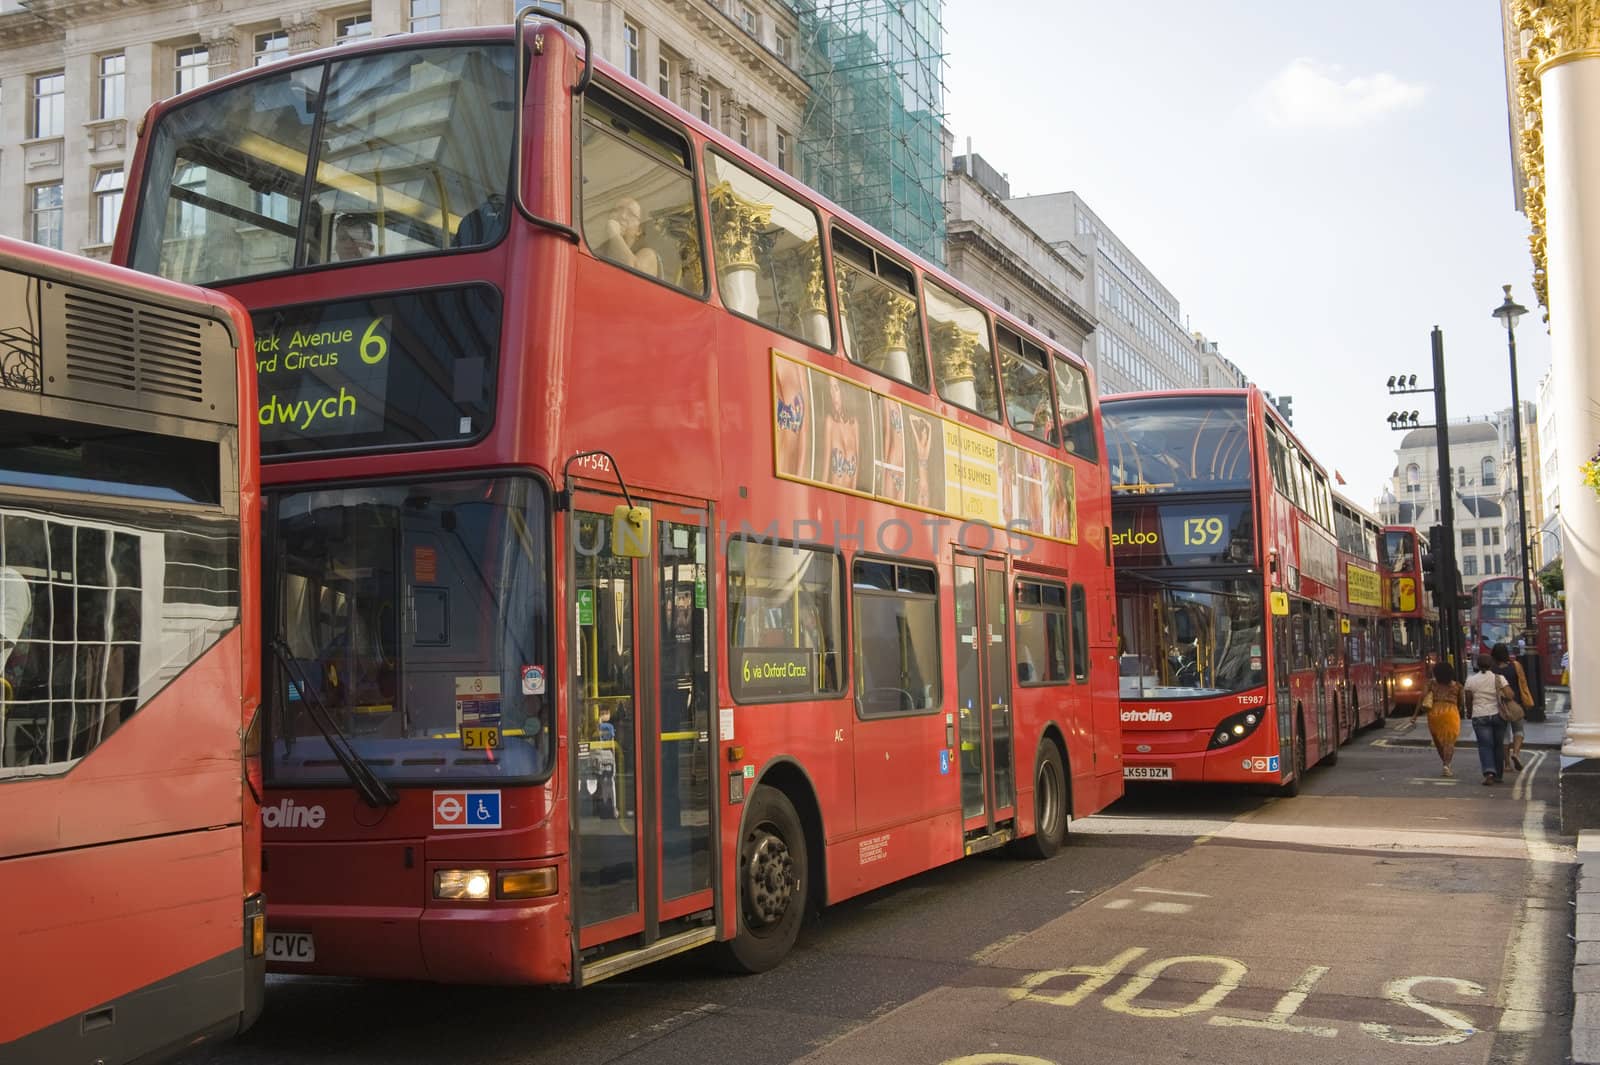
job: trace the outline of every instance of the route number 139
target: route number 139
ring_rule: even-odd
[[[1183,541],[1186,546],[1215,546],[1221,544],[1225,529],[1224,521],[1219,517],[1196,517],[1185,519],[1183,525]]]

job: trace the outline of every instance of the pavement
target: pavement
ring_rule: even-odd
[[[1574,999],[1571,1027],[1571,1062],[1575,1065],[1600,1065],[1600,830],[1581,830],[1576,847],[1578,871],[1574,884],[1574,956],[1572,982]],[[1570,711],[1570,691],[1551,687],[1547,691],[1547,712],[1545,722],[1525,722],[1524,748],[1549,748],[1559,750],[1564,741]],[[1419,737],[1412,731],[1388,741],[1399,745],[1430,744],[1425,732]],[[1459,746],[1474,746],[1472,729],[1464,727]]]

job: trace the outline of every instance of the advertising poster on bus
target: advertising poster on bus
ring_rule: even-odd
[[[955,518],[1073,543],[1077,540],[1075,478],[1072,466],[828,373],[773,352],[773,417],[775,473],[780,477],[909,506]]]

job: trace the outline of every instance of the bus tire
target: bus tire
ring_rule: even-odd
[[[1035,779],[1035,833],[1015,841],[1015,853],[1024,858],[1039,860],[1051,858],[1061,850],[1067,834],[1068,787],[1060,755],[1054,743],[1047,739],[1040,746]]]
[[[719,945],[723,968],[750,975],[767,971],[779,964],[794,945],[804,918],[809,888],[808,851],[803,826],[790,800],[782,791],[760,784],[752,792],[738,853],[739,927],[734,938]]]

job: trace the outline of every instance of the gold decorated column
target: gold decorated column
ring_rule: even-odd
[[[1571,713],[1562,753],[1561,790],[1564,831],[1600,825],[1600,654],[1593,650],[1600,645],[1600,499],[1584,482],[1579,468],[1600,446],[1600,330],[1600,231],[1600,0],[1508,0],[1504,7],[1511,110],[1524,210],[1530,222],[1535,291],[1548,319],[1557,406],[1555,410],[1567,613],[1567,643],[1571,649]]]

